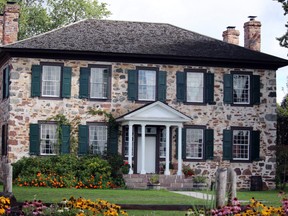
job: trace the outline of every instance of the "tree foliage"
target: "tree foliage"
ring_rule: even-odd
[[[287,30],[286,33],[282,36],[276,39],[279,40],[280,44],[280,46],[282,46],[288,48],[288,29]],[[284,11],[284,13],[285,17],[288,13],[288,0],[276,0],[283,5],[282,6],[282,7]],[[287,28],[288,28],[288,22],[285,26]]]
[[[277,104],[277,136],[276,157],[276,163],[277,167],[276,172],[276,179],[277,187],[281,189],[284,189],[286,185],[286,181],[288,176],[288,145],[288,93],[285,98],[283,100],[281,104],[282,105]]]
[[[95,18],[99,19],[104,17],[108,17],[111,13],[107,8],[107,3],[99,3],[98,0],[14,0],[21,6],[19,22],[19,32],[18,39],[24,39],[65,25],[87,18]],[[0,6],[2,9],[8,0],[0,0]]]
[[[283,100],[281,104],[282,105],[277,104],[277,144],[280,145],[288,145],[288,93],[285,98]]]

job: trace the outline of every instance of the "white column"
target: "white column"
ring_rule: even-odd
[[[170,175],[169,167],[170,151],[170,125],[166,125],[166,155],[165,166],[165,170],[164,174],[166,175]]]
[[[182,174],[182,125],[180,126],[178,126],[178,168],[177,175],[181,176]]]
[[[145,167],[145,144],[146,146],[145,139],[145,126],[146,126],[145,124],[141,124],[141,170],[140,174],[146,174]]]
[[[131,123],[129,123],[129,133],[128,137],[129,135],[128,146],[128,162],[130,166],[129,174],[133,174],[132,163],[132,140],[133,132],[132,134],[133,130],[133,124]]]

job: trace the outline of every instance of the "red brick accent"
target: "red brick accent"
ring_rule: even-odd
[[[228,26],[226,31],[224,31],[222,35],[223,39],[223,41],[229,43],[237,45],[239,45],[239,37],[240,33],[239,31],[234,28],[236,27]]]
[[[4,11],[3,28],[2,33],[3,31],[3,37],[1,37],[1,40],[3,43],[3,45],[9,44],[17,41],[18,35],[18,23],[20,7],[18,4],[8,2],[6,6],[5,7]],[[0,27],[1,29],[1,25],[0,23]]]
[[[251,18],[248,22],[244,23],[244,47],[255,51],[260,51],[261,49],[261,22],[259,21],[257,21],[253,18]]]

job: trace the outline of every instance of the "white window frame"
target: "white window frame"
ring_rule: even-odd
[[[128,158],[128,154],[129,138],[129,128],[130,127],[126,126],[124,128],[124,156]],[[134,155],[134,140],[135,136],[134,133],[134,129],[132,132],[132,159]]]
[[[238,129],[234,129],[233,131],[232,140],[232,156],[233,160],[239,160],[248,161],[250,158],[250,147],[251,131],[249,130]],[[237,136],[241,136],[238,134],[242,132],[243,133],[248,133],[247,135],[247,139],[240,139],[236,138],[237,134],[239,135]],[[236,152],[235,152],[237,147],[237,155],[244,155],[244,157],[235,156]],[[244,134],[243,137],[245,136]],[[245,156],[246,154],[246,158]]]
[[[202,72],[187,71],[186,74],[186,100],[187,102],[198,103],[204,103],[204,82],[205,80],[204,73]],[[200,81],[199,79],[200,77]]]
[[[160,133],[160,137],[159,152],[159,157],[162,158],[166,158],[166,128],[161,128]]]
[[[61,74],[62,68],[61,66],[49,65],[44,65],[42,66],[41,87],[41,95],[44,97],[60,97],[61,85]],[[56,93],[51,93],[52,91]]]
[[[250,82],[251,80],[251,75],[245,74],[233,74],[233,104],[250,104],[251,88]],[[246,93],[245,101],[241,101],[238,95],[241,94],[241,98],[244,90]],[[244,80],[240,80],[241,77],[246,77],[247,79],[244,84]],[[246,86],[246,84],[248,81],[248,86]]]
[[[56,155],[58,151],[58,144],[57,129],[57,125],[55,124],[40,124],[40,155]]]
[[[95,99],[106,99],[108,98],[109,90],[109,68],[107,67],[91,67],[90,72],[90,98]]]
[[[107,135],[108,131],[107,130],[107,126],[103,124],[93,124],[89,125],[89,147],[91,151],[92,154],[101,155],[107,150]],[[96,135],[95,133],[96,131]]]
[[[203,159],[204,157],[204,130],[200,128],[186,128],[186,159]],[[201,137],[198,137],[198,143],[195,139],[194,137],[196,131],[197,132],[196,136],[197,135]],[[193,134],[189,134],[190,131]],[[200,157],[199,154],[199,152],[200,153]],[[199,151],[200,149],[200,152]]]
[[[157,83],[156,70],[143,69],[139,69],[141,70],[138,70],[138,100],[147,101],[155,101],[156,99],[156,85]]]

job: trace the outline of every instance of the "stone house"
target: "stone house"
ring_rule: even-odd
[[[1,160],[12,163],[23,157],[34,155],[51,155],[69,153],[72,149],[70,138],[71,127],[65,125],[61,125],[62,135],[61,139],[57,137],[57,123],[48,119],[62,113],[70,122],[77,116],[80,120],[77,146],[73,147],[77,154],[102,154],[106,150],[121,154],[131,165],[130,174],[160,173],[165,163],[164,175],[170,175],[169,164],[174,163],[175,175],[182,175],[182,166],[189,164],[197,173],[212,177],[219,166],[230,166],[237,172],[237,188],[249,188],[250,176],[262,176],[264,185],[269,188],[274,188],[275,166],[276,118],[276,69],[288,65],[288,61],[260,52],[260,23],[252,17],[245,25],[245,48],[238,45],[239,33],[234,27],[228,27],[223,34],[224,42],[168,24],[87,19],[22,41],[17,41],[19,7],[15,4],[8,4],[0,22],[0,39],[2,44],[0,52],[1,82],[0,122],[1,126]],[[119,126],[110,131],[105,115],[88,115],[90,108],[112,114]]]

